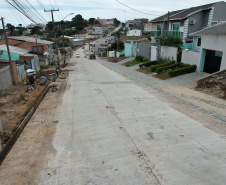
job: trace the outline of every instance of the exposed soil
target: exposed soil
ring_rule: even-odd
[[[16,85],[11,85],[8,89],[1,93],[0,94],[0,119],[2,123],[3,133],[0,137],[2,141],[2,145],[4,148],[4,146],[16,130],[24,118],[30,110],[34,105],[36,101],[44,91],[47,87],[50,82],[55,78],[55,74],[53,70],[49,70],[51,71],[40,71],[36,76],[35,86],[34,90],[30,92],[26,92],[26,91],[28,84],[28,80],[27,80]],[[39,77],[43,75],[47,77],[47,81],[46,85],[40,85],[40,81]]]
[[[158,74],[157,75],[153,75],[153,77],[163,80],[166,80],[171,78],[164,77]]]
[[[144,69],[137,69],[137,71],[145,74],[150,74],[150,72]]]
[[[117,63],[121,61],[126,59],[126,57],[121,57],[117,58],[107,58],[107,60],[108,62]]]
[[[221,98],[225,100],[226,100],[226,78],[225,76],[224,78],[222,73],[221,75],[212,77],[200,83],[198,83],[197,88],[196,86],[195,90],[200,91],[215,97]]]

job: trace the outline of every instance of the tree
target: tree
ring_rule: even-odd
[[[116,19],[118,18],[114,18],[114,22],[113,20],[114,26],[118,26],[121,22],[118,20]]]
[[[15,30],[15,26],[14,26],[9,23],[8,22],[6,26],[9,31],[10,29],[10,36],[13,36],[13,31]]]
[[[150,34],[149,33],[146,37],[150,42],[151,40]]]
[[[183,42],[181,38],[180,37],[168,36],[167,38],[163,37],[160,37],[160,45],[163,46],[171,46],[181,48],[181,47],[183,44]]]
[[[63,47],[63,43],[64,43],[64,47],[69,47],[70,45],[70,40],[68,38],[64,38],[64,40],[61,36],[57,41],[57,45],[60,47]]]
[[[88,22],[93,25],[94,25],[95,21],[95,18],[90,18]]]
[[[31,34],[33,35],[34,34],[42,35],[42,32],[40,31],[42,28],[38,26],[34,26],[31,30]]]
[[[101,25],[101,23],[97,20],[95,20],[95,24]]]
[[[107,50],[112,51],[113,50],[117,50],[118,49],[120,51],[124,50],[124,42],[120,40],[116,40],[110,47],[109,46]]]

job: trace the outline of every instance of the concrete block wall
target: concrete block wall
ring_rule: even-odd
[[[163,58],[167,58],[175,60],[177,60],[177,56],[178,48],[176,47],[162,46],[161,47],[161,56],[159,57]]]
[[[13,80],[11,70],[9,65],[1,69],[0,70],[0,90],[4,90],[8,88],[13,82]]]
[[[194,64],[197,65],[197,71],[199,70],[200,64],[200,52],[191,50],[189,50],[186,49],[182,51],[182,59],[181,61],[182,63],[194,65]]]

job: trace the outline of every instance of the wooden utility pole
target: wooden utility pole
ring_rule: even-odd
[[[140,22],[140,42],[141,44],[141,40],[142,30],[142,19]]]
[[[167,26],[167,31],[166,36],[168,39],[169,26],[169,24],[170,12],[168,11]]]
[[[55,46],[56,52],[57,62],[57,66],[60,67],[60,64],[58,54],[57,44],[56,37],[55,27],[54,20],[53,12],[55,11],[59,11],[59,9],[57,10],[44,10],[44,12],[51,12],[52,18],[53,27],[54,37]]]
[[[7,48],[9,61],[11,69],[13,80],[14,83],[16,83],[16,81],[13,65],[11,59],[10,49],[9,48],[8,41],[5,28],[4,22],[4,18],[2,17],[1,17],[3,29],[4,33],[6,46]]]

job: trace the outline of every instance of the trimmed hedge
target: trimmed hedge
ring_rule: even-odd
[[[148,58],[143,58],[143,62],[148,62]]]
[[[177,67],[182,67],[183,65],[183,63],[179,62],[181,63],[178,63],[166,66],[162,67],[158,67],[156,70],[157,73],[159,74],[163,72],[167,71],[171,69],[171,70],[174,69],[179,68]]]
[[[140,69],[146,67],[147,67],[158,64],[160,63],[157,61],[149,61],[151,62],[146,62],[139,65]]]
[[[197,66],[195,65],[189,65],[189,66],[182,68],[177,69],[169,71],[168,74],[172,77],[173,77],[185,74],[191,73],[196,71]]]
[[[135,60],[142,62],[143,62],[143,58],[145,57],[140,56],[136,56]]]
[[[176,61],[171,61],[173,62],[169,62],[162,64],[156,65],[149,68],[149,69],[151,72],[155,72],[157,68],[162,67],[168,66],[176,63],[174,62]]]

